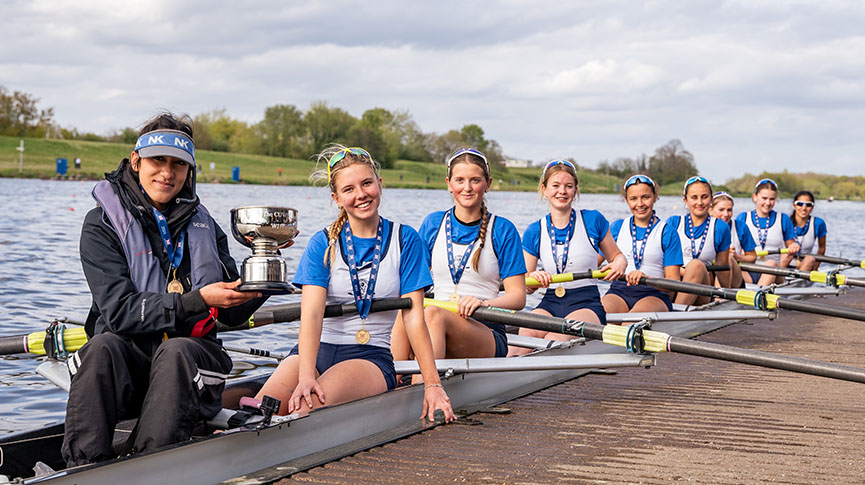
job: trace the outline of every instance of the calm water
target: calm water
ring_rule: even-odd
[[[0,307],[5,320],[0,326],[0,336],[17,335],[44,329],[52,318],[63,317],[84,321],[91,299],[78,260],[78,240],[83,217],[94,205],[90,192],[95,182],[67,182],[32,180],[0,179],[0,282]],[[244,205],[265,204],[298,208],[301,233],[293,247],[283,252],[291,272],[296,265],[309,237],[330,222],[337,215],[327,191],[323,188],[221,185],[199,185],[201,199],[227,233],[230,208]],[[65,409],[65,394],[37,375],[34,370],[40,359],[32,357],[0,357],[0,434],[26,429],[61,420]],[[819,203],[815,213],[826,220],[830,230],[828,255],[863,256],[858,249],[865,235],[865,224],[861,224],[864,204],[849,202]],[[386,189],[381,212],[385,217],[417,227],[428,212],[450,206],[450,195],[445,191]],[[492,193],[487,197],[490,210],[512,220],[520,231],[543,214],[545,207],[533,193]],[[222,334],[225,342],[287,352],[295,342],[285,335],[296,328],[286,323],[245,332]],[[579,207],[601,210],[611,220],[628,215],[625,203],[616,195],[583,195]],[[250,375],[268,371],[276,364],[271,360],[258,360],[234,354],[236,360],[235,375]],[[682,211],[681,198],[664,197],[655,205],[659,215],[665,217]],[[238,263],[251,252],[230,238],[232,252]],[[270,304],[298,301],[298,296],[271,297]],[[737,208],[751,208],[750,200],[737,200]],[[789,208],[789,201],[780,201],[778,207]]]

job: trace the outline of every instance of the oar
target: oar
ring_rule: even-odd
[[[815,254],[811,254],[809,255],[799,255],[803,257],[807,256],[811,256],[815,258],[815,260],[832,264],[847,265],[858,267],[865,269],[865,260],[854,260],[831,256]]]
[[[778,276],[792,276],[805,279],[814,282],[826,284],[833,286],[841,285],[858,286],[865,286],[865,279],[850,278],[845,275],[834,272],[805,271],[787,268],[774,267],[750,263],[740,262],[740,268],[747,271],[770,274]]]
[[[865,321],[865,311],[854,309],[784,298],[761,290],[754,291],[745,289],[730,289],[666,279],[642,277],[640,283],[652,286],[664,290],[689,293],[703,296],[714,297],[735,301],[741,304],[755,307],[761,310],[771,310],[776,308],[793,310],[861,321]]]
[[[604,278],[608,273],[608,271],[590,270],[583,272],[555,274],[551,276],[551,284],[556,283],[562,283],[585,279],[597,279]],[[526,281],[526,286],[534,287],[541,286],[540,282],[533,278],[527,276]]]
[[[664,333],[631,326],[602,325],[492,307],[482,307],[475,310],[472,317],[478,320],[582,337],[628,348],[631,352],[674,352],[728,361],[856,382],[865,383],[865,369],[781,355],[677,337]],[[457,312],[457,304],[435,300],[425,300],[425,306],[434,305],[453,312]]]
[[[708,272],[723,272],[731,270],[729,265],[707,265],[706,268]]]
[[[780,248],[782,249],[764,250],[757,250],[755,251],[757,256],[764,257],[768,255],[784,254],[788,254],[789,250],[786,248]]]
[[[263,307],[245,322],[239,325],[230,327],[218,321],[217,329],[221,332],[244,330],[255,328],[275,323],[280,323],[294,321],[300,319],[300,302],[291,304],[277,305]],[[31,353],[44,356],[45,352],[43,345],[46,334],[45,330],[28,334],[4,337],[0,337],[0,355],[7,355],[23,353]],[[87,337],[83,327],[64,328],[60,342],[64,351],[74,352],[86,343]],[[411,300],[407,298],[384,298],[372,301],[370,312],[379,312],[411,308]],[[357,312],[355,303],[341,305],[337,304],[326,306],[324,316],[331,317],[349,315]]]

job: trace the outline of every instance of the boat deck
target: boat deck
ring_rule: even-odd
[[[709,483],[747,483],[767,481],[791,483],[861,483],[865,472],[865,387],[858,384],[673,354],[661,354],[656,368],[624,368],[615,376],[596,374],[583,377],[504,404],[512,414],[475,414],[476,425],[447,425],[301,473],[279,483],[300,482],[352,483],[363,482],[410,482],[414,483],[477,482],[509,483],[596,482],[660,483],[676,480]],[[865,367],[865,323],[784,311],[777,320],[734,325],[704,336],[703,340],[855,366]],[[865,290],[851,289],[845,296],[811,300],[865,309]]]

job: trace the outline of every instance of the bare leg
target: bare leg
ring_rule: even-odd
[[[299,380],[299,356],[293,355],[284,359],[256,395],[255,398],[260,400],[266,395],[279,399],[281,402],[280,408],[277,414],[284,415],[288,413],[288,402]]]
[[[473,319],[467,319],[449,311],[431,305],[424,310],[424,317],[430,333],[435,359],[454,358],[482,358],[495,356],[495,339],[492,332],[488,327]],[[415,383],[422,382],[420,375],[416,375],[411,382]]]
[[[379,367],[369,361],[361,359],[353,359],[338,363],[327,370],[318,379],[326,397],[327,405],[330,406],[347,402],[382,393],[387,390],[387,384]],[[323,406],[317,395],[313,394],[313,409]],[[300,412],[308,411],[309,409],[304,399],[301,399],[301,405]]]
[[[602,297],[601,301],[606,313],[628,313],[629,311],[627,304],[621,297],[617,295],[607,294]]]
[[[817,269],[818,263],[814,257],[809,255],[801,259],[798,266],[798,269],[804,271],[812,271]]]
[[[759,277],[758,285],[763,286],[768,286],[776,282],[776,277],[773,275],[764,273]],[[774,267],[778,267],[778,262],[774,260],[766,260],[763,264],[766,266]]]
[[[705,265],[702,261],[693,258],[685,267],[680,270],[682,275],[682,280],[687,283],[710,284],[710,280],[708,272]],[[686,305],[693,305],[696,303],[702,304],[708,302],[708,298],[704,297],[701,299],[706,301],[698,301],[698,295],[680,292],[676,296],[675,303]]]
[[[667,312],[668,309],[665,303],[659,298],[650,296],[643,298],[637,302],[631,310],[630,313],[647,312]]]

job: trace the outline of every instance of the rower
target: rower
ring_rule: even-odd
[[[493,306],[515,310],[523,310],[526,300],[525,277],[526,270],[518,232],[512,222],[500,216],[493,216],[487,208],[484,197],[492,182],[489,164],[485,155],[476,149],[464,148],[456,151],[448,158],[446,182],[449,192],[453,193],[454,205],[450,210],[433,212],[426,217],[419,230],[429,260],[434,282],[434,297],[457,303],[459,311],[455,314],[431,305],[424,312],[429,327],[436,358],[505,357],[508,351],[505,325],[483,323],[471,318],[471,314],[480,306]],[[396,322],[392,344],[393,357],[402,361],[410,356],[400,322]],[[499,295],[499,287],[504,283],[504,295]]]
[[[793,210],[790,215],[796,234],[796,239],[800,246],[798,269],[804,271],[816,270],[821,263],[813,257],[815,242],[817,246],[816,254],[824,256],[826,249],[827,226],[822,218],[811,215],[815,205],[814,195],[810,191],[802,190],[795,194],[793,201]]]
[[[528,276],[540,282],[542,288],[547,288],[539,305],[530,312],[538,314],[588,322],[606,324],[606,314],[602,305],[596,281],[590,278],[556,285],[554,290],[550,289],[551,275],[549,271],[555,270],[557,274],[585,270],[597,270],[600,251],[610,256],[611,263],[606,264],[600,271],[609,271],[604,279],[608,281],[616,280],[623,275],[627,267],[627,261],[610,234],[608,221],[599,211],[587,209],[574,210],[573,205],[579,194],[578,179],[574,164],[566,160],[553,160],[546,165],[542,172],[538,189],[541,197],[549,202],[549,214],[528,226],[523,235],[522,243]],[[521,328],[518,334],[542,339],[568,341],[574,337],[558,333]],[[510,346],[509,356],[527,354],[530,349]],[[537,287],[527,287],[527,294],[536,291]],[[537,269],[539,259],[542,263],[544,270]]]
[[[740,213],[736,218],[736,224],[748,228],[759,249],[772,251],[787,247],[788,254],[769,254],[763,263],[768,266],[776,266],[787,267],[799,249],[799,245],[796,240],[796,233],[790,217],[785,214],[774,211],[778,189],[777,182],[765,177],[756,183],[752,199],[755,205],[755,210]],[[751,273],[751,280],[761,286],[784,282],[783,277],[766,274]]]
[[[731,240],[730,229],[725,221],[709,216],[709,210],[712,199],[712,187],[708,179],[701,176],[692,176],[683,185],[683,200],[688,211],[685,216],[673,215],[667,220],[667,224],[677,229],[683,253],[683,266],[680,271],[682,281],[701,284],[710,285],[714,284],[715,276],[709,273],[707,266],[713,263],[717,265],[728,265]],[[710,301],[710,297],[678,292],[674,303],[685,305],[704,304]],[[730,270],[716,273],[722,287],[730,287]]]
[[[450,403],[437,374],[429,334],[424,321],[423,302],[424,290],[433,283],[425,261],[421,240],[411,227],[391,222],[379,215],[382,191],[378,164],[364,148],[333,145],[319,154],[317,159],[327,167],[312,174],[314,179],[326,180],[333,200],[339,208],[339,215],[330,225],[312,236],[301,258],[293,284],[302,288],[300,329],[298,343],[260,390],[256,399],[272,396],[282,401],[278,414],[303,412],[326,405],[334,405],[385,392],[396,387],[396,375],[389,342],[397,311],[370,313],[373,297],[388,298],[399,297],[412,299],[412,307],[401,312],[407,338],[417,358],[426,383],[421,417],[433,420],[436,409],[442,409],[446,422],[455,419]],[[326,304],[355,304],[358,311],[356,315],[324,318]]]
[[[93,301],[85,326],[89,341],[66,361],[72,378],[67,407],[62,455],[70,467],[118,457],[112,445],[116,422],[138,416],[138,421],[126,446],[126,452],[144,452],[189,439],[195,426],[220,412],[224,382],[233,365],[216,336],[216,318],[232,326],[245,322],[266,299],[260,293],[236,291],[240,281],[235,261],[231,258],[225,234],[198,199],[195,190],[196,165],[191,120],[164,113],[145,123],[129,159],[123,159],[118,168],[95,186],[93,195],[99,205],[86,215],[80,238],[80,258]]]
[[[655,214],[654,205],[658,198],[658,187],[652,179],[645,175],[634,175],[624,183],[623,195],[633,215],[624,220],[620,219],[613,222],[610,229],[612,236],[616,241],[618,247],[628,260],[626,283],[620,280],[614,281],[602,299],[602,303],[607,313],[646,312],[672,311],[672,302],[668,293],[649,286],[639,285],[640,279],[645,276],[655,278],[666,278],[680,281],[680,269],[683,263],[681,244],[675,228],[667,224]]]
[[[742,272],[737,263],[741,261],[748,262],[756,261],[755,243],[747,227],[737,224],[733,216],[734,200],[730,194],[724,191],[720,191],[713,194],[712,203],[710,210],[710,215],[725,222],[729,225],[731,234],[731,243],[728,253],[728,263],[730,267],[730,288],[745,288],[746,281],[750,283],[750,274]],[[716,277],[715,286],[722,286]]]

